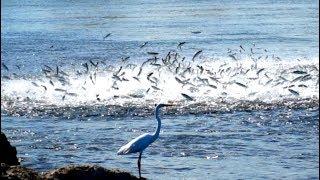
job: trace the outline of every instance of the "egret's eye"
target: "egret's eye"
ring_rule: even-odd
[[[157,105],[158,104],[154,104],[155,108]]]

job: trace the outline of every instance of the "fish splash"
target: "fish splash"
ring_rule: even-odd
[[[237,57],[233,54],[228,57],[212,58],[201,56],[199,51],[191,58],[187,58],[174,51],[171,51],[163,57],[158,57],[158,53],[148,52],[150,58],[141,63],[132,63],[127,60],[130,58],[124,58],[117,64],[109,64],[103,61],[93,61],[62,67],[58,66],[54,67],[46,66],[42,68],[42,72],[37,76],[30,76],[13,74],[9,75],[2,75],[1,80],[1,111],[3,115],[19,115],[43,116],[48,115],[74,117],[76,112],[79,116],[96,115],[124,115],[128,114],[139,115],[146,115],[152,111],[154,104],[161,102],[177,104],[168,113],[180,114],[191,113],[195,114],[202,113],[209,113],[218,111],[268,109],[278,107],[301,108],[313,108],[319,106],[319,64],[318,59],[292,60],[282,60],[278,57],[267,59],[267,56],[254,58],[251,56]]]

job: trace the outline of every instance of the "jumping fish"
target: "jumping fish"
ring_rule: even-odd
[[[75,93],[67,92],[66,95],[73,96],[79,96]]]
[[[39,87],[39,85],[37,83],[33,82],[31,82],[34,86]]]
[[[194,59],[202,53],[202,50],[199,50],[199,51],[195,53],[192,59],[193,62],[194,60]]]
[[[112,33],[109,33],[102,38],[104,39],[108,38],[111,34]]]
[[[197,65],[197,66],[200,70],[200,74],[202,74],[204,70],[203,66],[201,66]]]
[[[182,45],[183,45],[187,42],[180,42],[177,47],[177,48],[181,50]]]
[[[200,31],[193,31],[190,33],[196,34],[200,34],[202,32]]]
[[[234,83],[242,87],[247,88],[249,87],[241,83],[237,82]]]
[[[153,75],[153,72],[149,73],[147,76],[148,81],[150,77],[151,76]]]
[[[298,87],[302,87],[306,88],[309,87],[303,84],[299,84]]]
[[[46,69],[42,69],[42,72],[47,75],[47,74],[51,72],[51,71]]]
[[[142,67],[141,66],[137,75],[138,77],[140,75],[142,71]]]
[[[9,68],[3,63],[2,62],[2,66],[5,70],[9,71]]]
[[[244,52],[245,50],[242,46],[241,44],[240,47]]]
[[[273,79],[271,79],[264,84],[267,85],[273,81]]]
[[[139,78],[135,76],[133,78],[140,82]]]
[[[43,85],[40,85],[44,88],[45,92],[47,89],[47,87]]]
[[[54,84],[52,80],[49,81],[52,86],[54,86]]]
[[[234,60],[237,60],[235,56],[232,54],[228,56],[230,57]]]
[[[148,43],[149,42],[145,42],[139,47],[141,48],[145,47]]]
[[[218,83],[219,83],[221,82],[217,79],[219,78],[211,77],[212,76],[208,77]]]
[[[175,77],[175,80],[180,83],[183,84],[185,83],[177,77]]]
[[[155,56],[159,54],[160,53],[154,52],[146,52],[150,55],[154,55]]]
[[[258,70],[256,74],[258,75],[264,70],[266,69],[264,68],[260,68],[262,69]]]
[[[112,78],[117,80],[122,81],[121,79],[118,75],[114,74],[113,74]],[[91,77],[91,76],[90,75],[90,77]]]
[[[307,74],[307,72],[298,70],[296,70],[291,73],[298,74]]]
[[[126,57],[122,58],[124,57],[121,58],[122,62],[128,61],[127,60],[131,57],[129,56]]]
[[[188,95],[187,94],[181,93],[181,95],[185,98],[190,101],[193,101],[194,99]]]
[[[210,84],[207,85],[212,88],[217,89],[217,86]]]
[[[115,73],[113,74],[118,75],[122,69],[122,66],[120,66],[119,70]]]
[[[85,63],[81,65],[84,66],[86,68],[86,72],[90,71],[89,70],[89,67],[87,63]]]
[[[156,63],[152,63],[149,65],[158,66],[156,67],[161,67],[161,64]]]
[[[56,75],[60,74],[59,73],[59,68],[60,67],[56,66]]]
[[[288,89],[290,92],[291,93],[294,95],[299,96],[299,92],[296,91],[291,89]]]
[[[56,91],[62,92],[66,92],[66,90],[58,88],[53,89]]]
[[[302,81],[306,81],[310,79],[311,79],[311,75],[309,74],[305,75],[301,78]]]
[[[152,85],[151,87],[156,90],[161,90],[161,89],[157,87]]]
[[[99,62],[98,62],[95,64],[92,60],[88,61],[95,67],[97,68]]]
[[[70,76],[68,74],[61,70],[60,69],[60,74],[61,74],[65,76]]]

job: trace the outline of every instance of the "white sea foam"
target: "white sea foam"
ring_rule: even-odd
[[[133,68],[127,67],[124,64],[110,68],[110,66],[100,66],[98,70],[91,69],[88,73],[76,74],[75,70],[65,70],[61,68],[68,76],[62,75],[64,80],[62,80],[53,75],[49,77],[43,75],[36,77],[32,77],[26,78],[18,77],[7,80],[2,80],[2,105],[7,107],[8,101],[11,106],[18,106],[23,102],[30,101],[36,106],[56,106],[61,107],[66,106],[105,105],[121,105],[129,103],[134,104],[151,104],[159,102],[177,102],[189,105],[200,103],[204,103],[210,106],[221,100],[232,102],[243,101],[257,101],[266,103],[279,102],[289,99],[293,100],[310,99],[319,99],[319,63],[317,58],[305,60],[260,60],[256,62],[248,58],[242,60],[236,61],[228,59],[207,59],[203,58],[200,62],[182,62],[170,65],[163,65],[159,59],[157,63],[161,63],[161,67],[150,64],[145,64],[138,80],[133,78],[139,73],[140,64]],[[122,67],[117,76],[122,80],[117,80],[114,76],[120,68],[121,65]],[[183,96],[182,93],[187,95],[193,99],[192,101]],[[178,82],[177,78],[188,83],[183,84]],[[187,67],[190,67],[190,71],[183,73]],[[54,85],[50,84],[51,79]],[[177,70],[178,66],[182,67]],[[298,78],[305,76],[305,78]]]

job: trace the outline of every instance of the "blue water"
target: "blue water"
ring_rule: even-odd
[[[318,57],[319,29],[319,5],[318,1],[200,1],[176,1],[165,0],[161,1],[110,1],[106,2],[96,1],[57,2],[43,1],[2,1],[1,45],[2,59],[9,66],[20,64],[25,67],[24,72],[39,70],[41,65],[47,63],[57,65],[63,65],[93,59],[116,61],[125,56],[131,56],[131,61],[137,61],[145,58],[146,50],[153,50],[165,53],[169,50],[175,48],[178,42],[183,41],[187,42],[183,49],[186,54],[193,55],[198,49],[203,49],[205,55],[209,57],[220,56],[226,56],[228,48],[234,49],[239,47],[239,45],[248,46],[254,43],[258,46],[269,50],[271,54],[275,54],[284,58],[309,58]],[[137,48],[145,41],[150,42],[146,49],[141,50]],[[102,39],[107,33],[112,33],[110,37],[105,40]],[[192,34],[193,31],[201,31],[201,34]],[[34,62],[39,66],[33,67]]]
[[[317,179],[319,175],[319,150],[318,146],[319,136],[319,117],[318,109],[300,110],[278,109],[280,110],[222,113],[197,116],[193,115],[185,116],[162,116],[162,130],[159,139],[143,153],[142,164],[143,176],[153,179],[205,179],[209,178],[226,179],[248,178],[253,179]],[[119,118],[107,117],[89,117],[69,120],[57,118],[26,118],[6,117],[2,119],[3,130],[17,148],[19,157],[22,158],[22,164],[28,167],[32,167],[42,171],[68,164],[93,163],[110,168],[118,168],[129,171],[137,175],[137,169],[136,165],[137,155],[117,156],[116,151],[130,139],[146,132],[152,132],[156,125],[156,120],[152,117],[123,117]]]
[[[1,129],[17,149],[22,165],[44,171],[70,164],[96,164],[109,168],[118,168],[137,175],[137,155],[117,156],[116,151],[128,141],[143,133],[155,131],[156,123],[153,113],[154,104],[161,102],[175,104],[172,108],[163,109],[161,137],[144,151],[142,162],[142,176],[153,179],[319,179],[319,12],[319,1],[176,1],[75,1],[1,1]],[[158,60],[146,52],[157,52]],[[179,42],[186,42],[181,48],[177,47]],[[201,49],[199,56],[192,57]],[[146,42],[145,48],[139,47]]]

